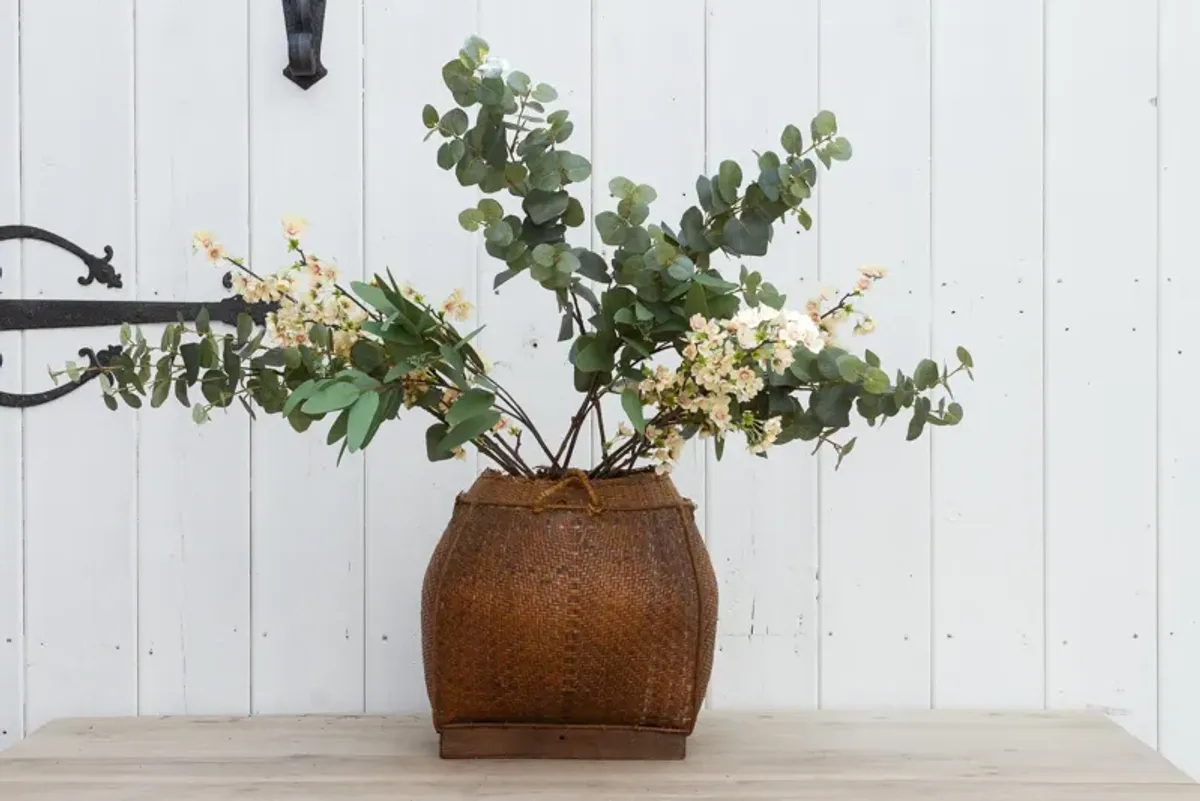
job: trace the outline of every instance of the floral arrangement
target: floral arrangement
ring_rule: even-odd
[[[568,469],[582,429],[597,425],[603,450],[589,477],[617,476],[650,461],[659,473],[670,471],[689,438],[712,438],[718,458],[735,431],[757,456],[797,439],[833,448],[839,465],[856,441],[837,439],[856,413],[870,426],[907,411],[910,441],[930,425],[955,425],[964,414],[950,392],[949,379],[974,367],[970,355],[960,347],[953,369],[922,359],[911,375],[886,373],[871,350],[857,356],[842,347],[841,331],[849,324],[854,335],[871,334],[876,324],[858,303],[886,271],[865,266],[846,293],[825,290],[797,312],[760,273],[741,266],[735,281],[717,266],[767,254],[776,224],[813,224],[806,207],[820,173],[853,154],[831,111],[821,111],[810,121],[808,138],[793,124],[781,132],[781,151],[758,154],[757,176],[748,182],[739,163],[723,160],[716,175],[697,178],[697,203],[686,210],[677,226],[647,224],[656,190],[621,177],[608,183],[616,208],[598,213],[593,222],[611,257],[568,243],[568,230],[586,223],[583,206],[569,191],[592,175],[589,160],[564,148],[574,129],[567,110],[547,111],[558,93],[489,54],[486,42],[473,36],[441,72],[455,105],[443,114],[428,104],[421,113],[428,137],[441,137],[436,163],[486,196],[458,216],[464,230],[483,233],[486,251],[500,263],[495,288],[523,274],[553,295],[581,401],[560,444],[548,443],[515,397],[497,381],[473,343],[480,330],[458,331],[473,309],[459,290],[437,305],[390,273],[343,287],[336,266],[301,246],[307,224],[294,217],[282,223],[291,263],[272,273],[258,274],[207,233],[196,234],[194,245],[210,262],[231,269],[233,292],[248,302],[274,304],[263,328],[242,314],[233,333],[216,333],[207,314],[168,326],[156,348],[137,329],[122,328],[122,353],[104,365],[69,366],[62,373],[73,379],[97,371],[107,406],[161,406],[172,395],[200,422],[234,403],[285,417],[298,432],[332,415],[327,441],[353,453],[368,446],[383,423],[418,409],[433,418],[425,436],[430,460],[462,458],[471,446],[512,476],[560,476]],[[606,427],[601,401],[617,395],[627,420]]]

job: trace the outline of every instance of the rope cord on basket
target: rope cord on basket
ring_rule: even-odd
[[[549,509],[586,510],[591,515],[597,515],[603,512],[604,508],[588,479],[585,471],[573,469],[568,471],[565,477],[539,494],[532,504],[533,513],[540,513]],[[589,500],[585,507],[578,504],[552,504],[547,502],[550,498],[571,484],[573,482],[579,484],[587,493]]]

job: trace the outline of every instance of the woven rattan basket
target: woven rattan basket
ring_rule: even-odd
[[[457,499],[454,514],[428,566],[423,589],[422,618],[425,677],[443,757],[682,758],[704,696],[712,665],[717,609],[717,586],[711,563],[693,519],[693,504],[682,498],[669,478],[646,473],[590,482],[579,472],[559,481],[519,479],[488,471]]]

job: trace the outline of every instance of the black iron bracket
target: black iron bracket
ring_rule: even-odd
[[[214,303],[81,300],[0,300],[0,332],[50,329],[116,326],[126,323],[133,325],[176,322],[180,317],[187,320],[195,319],[202,308],[207,308],[212,322],[235,326],[240,315],[247,312],[258,325],[264,325],[267,314],[277,308],[277,304],[265,303],[249,304],[237,297],[227,297]],[[88,269],[78,280],[84,287],[96,283],[111,289],[123,288],[121,277],[112,266],[113,250],[106,245],[103,258],[92,255],[67,239],[46,230],[29,226],[0,226],[0,242],[8,240],[34,240],[53,245],[78,257]],[[79,379],[42,393],[28,394],[0,393],[0,407],[26,408],[51,402],[76,390],[96,376],[96,372],[87,372]],[[77,352],[91,367],[104,366],[123,351],[119,345],[101,349],[83,348]],[[226,274],[223,282],[226,289],[231,286],[230,275]],[[0,368],[4,358],[0,353]]]
[[[328,74],[321,61],[321,54],[326,0],[282,0],[287,37],[289,64],[282,73],[305,91]]]

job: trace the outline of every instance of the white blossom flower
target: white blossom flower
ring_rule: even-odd
[[[455,321],[464,321],[470,317],[473,308],[472,304],[465,299],[462,289],[455,289],[449,298],[444,301],[441,307],[446,316]]]
[[[285,236],[290,240],[297,240],[303,236],[307,230],[308,224],[306,220],[297,216],[290,215],[283,218],[282,223]]]

